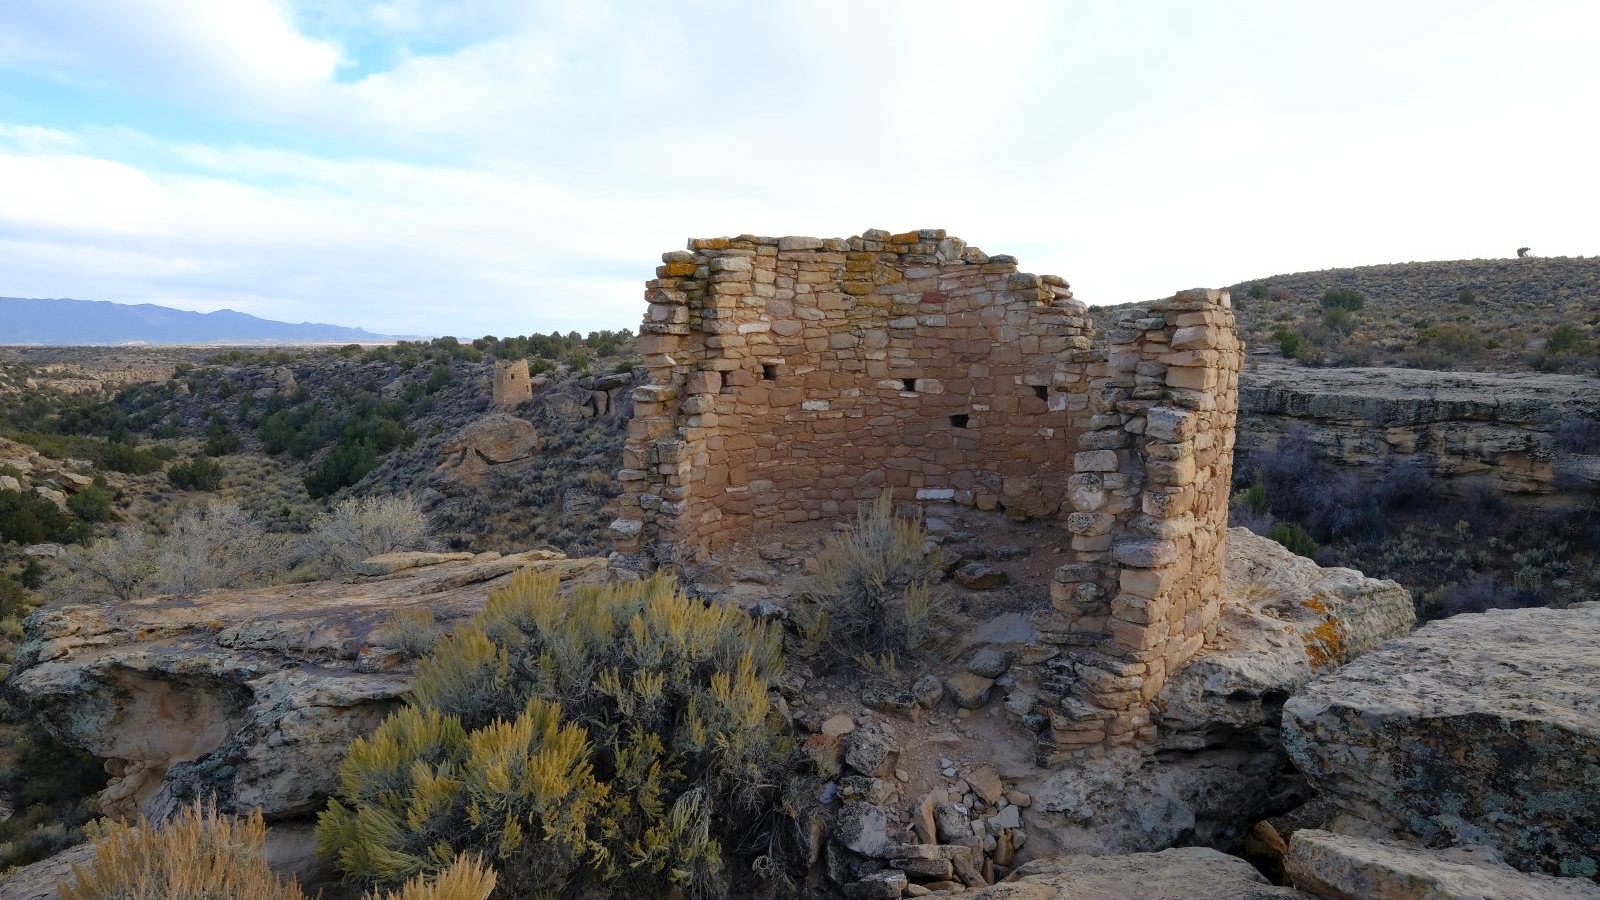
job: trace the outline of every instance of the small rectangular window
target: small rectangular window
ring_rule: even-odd
[[[762,364],[762,379],[770,381],[776,380],[777,376],[777,366],[770,364]]]
[[[952,427],[960,429],[968,429],[970,418],[968,413],[950,415],[949,419]]]
[[[1037,385],[1033,387],[1035,395],[1038,399],[1044,400],[1048,400],[1048,386],[1042,385]]]
[[[916,389],[915,385],[916,379],[912,378],[903,378],[902,380],[904,391],[910,392],[914,392]]]

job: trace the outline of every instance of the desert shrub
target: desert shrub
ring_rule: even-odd
[[[1252,299],[1265,299],[1268,295],[1268,288],[1263,282],[1253,282],[1248,289],[1248,296]]]
[[[97,476],[91,485],[68,497],[67,504],[69,511],[80,520],[86,522],[106,522],[114,517],[114,496],[103,477]]]
[[[1471,305],[1476,303],[1478,299],[1476,292],[1470,288],[1462,288],[1458,294],[1456,299],[1459,303]]]
[[[314,498],[324,497],[355,483],[378,465],[379,453],[369,441],[357,439],[339,441],[303,480],[309,495]]]
[[[219,463],[207,456],[201,454],[186,462],[172,465],[167,472],[169,480],[173,486],[181,490],[202,491],[216,491],[221,485],[223,470]]]
[[[166,533],[158,533],[140,525],[128,525],[88,547],[72,549],[61,561],[55,578],[48,584],[52,595],[63,598],[120,601],[158,594],[191,594],[215,588],[248,586],[276,576],[284,567],[286,549],[278,536],[269,534],[234,502],[212,501],[185,508]]]
[[[1567,452],[1589,454],[1600,452],[1600,420],[1577,414],[1572,414],[1563,419],[1555,434],[1555,443],[1558,448]]]
[[[282,883],[267,865],[264,852],[265,826],[259,811],[243,822],[218,813],[214,804],[195,804],[161,827],[142,819],[136,827],[110,820],[95,828],[95,856],[89,867],[74,866],[73,884],[61,886],[62,900],[206,900],[217,896],[242,900],[302,900],[305,896],[295,883]]]
[[[1576,327],[1570,323],[1563,323],[1553,328],[1546,341],[1545,351],[1554,354],[1582,354],[1587,353],[1593,348],[1586,336]]]
[[[1340,309],[1353,312],[1363,309],[1365,305],[1365,298],[1363,294],[1356,290],[1348,288],[1333,288],[1326,291],[1321,300],[1321,306],[1325,309]]]
[[[816,571],[800,593],[794,613],[808,652],[819,653],[832,661],[914,653],[926,650],[936,637],[941,601],[932,584],[938,567],[937,553],[926,553],[927,536],[920,520],[896,512],[891,491],[884,491],[876,501],[863,504],[854,523],[847,532],[830,536],[815,560]]]
[[[1477,331],[1454,322],[1427,326],[1418,334],[1418,343],[1422,348],[1432,351],[1440,356],[1445,364],[1452,364],[1475,357],[1483,350],[1483,338]]]
[[[420,663],[408,704],[350,749],[336,798],[319,818],[318,848],[352,877],[382,884],[441,869],[457,852],[480,852],[497,873],[507,897],[664,896],[673,886],[697,895],[723,895],[729,886],[731,861],[751,859],[790,748],[767,691],[782,662],[777,634],[732,605],[703,603],[686,597],[665,577],[607,586],[580,586],[562,597],[558,575],[526,572],[492,593],[483,611],[441,641],[432,657]]]
[[[214,457],[227,455],[237,452],[242,444],[241,438],[234,432],[225,419],[215,416],[208,427],[207,436],[203,451],[205,455]]]
[[[1422,616],[1429,619],[1446,617],[1466,613],[1477,613],[1492,609],[1511,608],[1522,605],[1518,600],[1518,592],[1510,586],[1502,583],[1492,574],[1478,573],[1457,582],[1453,582],[1424,596]]]
[[[266,827],[259,809],[244,820],[218,813],[214,803],[197,802],[160,826],[143,819],[134,825],[107,820],[90,827],[95,841],[94,858],[89,866],[74,866],[73,884],[60,886],[62,900],[305,900],[306,896],[294,881],[281,882],[268,865],[265,853]],[[486,900],[496,883],[493,875],[474,859],[459,859],[446,866],[434,882],[418,878],[391,895],[369,895],[368,900]]]
[[[1285,358],[1295,358],[1301,353],[1303,339],[1299,334],[1286,328],[1279,327],[1274,334],[1274,339],[1277,343],[1281,354]]]
[[[1242,502],[1252,513],[1259,516],[1267,513],[1270,509],[1264,477],[1258,470],[1249,488],[1243,493]]]
[[[1323,309],[1322,322],[1324,326],[1331,331],[1347,334],[1354,330],[1355,324],[1354,315],[1348,308],[1337,306]]]
[[[1269,301],[1279,304],[1286,303],[1293,299],[1293,294],[1287,286],[1277,285],[1271,287],[1268,292],[1268,297]]]
[[[372,556],[404,550],[422,550],[430,547],[430,529],[428,520],[417,501],[409,495],[383,497],[347,498],[316,519],[305,542],[308,554],[335,572],[347,572],[354,564]]]
[[[1279,521],[1272,525],[1267,536],[1295,554],[1315,560],[1319,546],[1305,528],[1297,523]]]
[[[26,544],[49,542],[68,543],[86,539],[89,533],[88,527],[63,512],[52,502],[31,492],[0,490],[0,540]]]
[[[396,611],[385,624],[372,632],[371,641],[378,645],[392,648],[411,658],[420,658],[432,650],[438,643],[440,635],[434,616],[426,607]]]

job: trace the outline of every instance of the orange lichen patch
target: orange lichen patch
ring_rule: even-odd
[[[1303,634],[1302,640],[1313,670],[1320,670],[1327,667],[1342,664],[1348,656],[1348,628],[1342,620],[1330,615],[1325,616],[1322,622]],[[1326,606],[1316,601],[1307,601],[1302,605],[1320,612],[1326,613]]]

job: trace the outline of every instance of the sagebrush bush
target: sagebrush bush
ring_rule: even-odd
[[[286,545],[280,536],[268,533],[234,502],[213,500],[185,508],[165,534],[133,523],[86,548],[73,548],[61,561],[49,588],[53,596],[75,599],[127,600],[158,594],[192,594],[216,588],[249,586],[280,574],[285,564]]]
[[[347,498],[315,520],[306,541],[309,553],[321,560],[335,572],[347,572],[355,564],[372,556],[403,550],[424,550],[431,545],[429,523],[419,504],[409,495]]]
[[[93,861],[87,866],[74,866],[73,883],[59,888],[63,900],[204,900],[225,897],[241,900],[302,900],[305,896],[294,882],[283,883],[269,868],[264,857],[265,826],[259,811],[243,821],[219,814],[213,804],[196,803],[160,827],[142,819],[136,826],[109,821],[89,829],[96,842]]]
[[[840,659],[882,658],[926,651],[936,640],[944,600],[933,587],[939,563],[937,551],[926,552],[927,535],[919,519],[896,513],[891,492],[886,491],[875,501],[863,504],[849,531],[830,536],[815,560],[815,572],[801,593],[794,614],[809,651]]]
[[[1269,538],[1279,543],[1291,552],[1309,559],[1315,559],[1318,549],[1317,543],[1303,527],[1296,523],[1288,522],[1277,522],[1272,525],[1268,534]]]
[[[751,842],[790,755],[786,732],[768,697],[769,682],[781,668],[781,647],[774,631],[731,605],[709,605],[686,597],[665,577],[603,587],[581,586],[563,597],[556,575],[524,573],[491,594],[484,610],[440,641],[432,657],[420,662],[408,705],[351,748],[336,797],[318,821],[319,850],[355,878],[381,884],[440,869],[458,852],[478,852],[498,872],[505,897],[663,896],[674,886],[700,897],[726,893],[735,860],[753,862],[758,855]]]
[[[306,896],[293,879],[282,881],[270,870],[265,857],[266,828],[259,809],[243,820],[217,812],[214,802],[197,802],[161,826],[142,819],[135,826],[106,820],[89,828],[95,843],[93,861],[87,866],[74,866],[73,882],[59,887],[62,900],[303,900]],[[486,900],[494,888],[495,876],[473,858],[452,859],[435,880],[416,878],[391,894],[368,894],[366,900]]]

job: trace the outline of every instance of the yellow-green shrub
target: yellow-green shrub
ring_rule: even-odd
[[[142,819],[134,826],[108,820],[90,827],[95,841],[93,861],[87,866],[74,866],[73,883],[59,887],[62,900],[305,900],[305,895],[292,879],[284,883],[269,869],[264,854],[266,828],[259,810],[243,820],[218,813],[214,803],[197,803],[160,827]],[[495,876],[474,859],[448,860],[435,880],[419,878],[405,884],[397,894],[369,895],[367,900],[486,900],[495,886]]]
[[[932,585],[938,562],[937,553],[926,553],[927,535],[919,519],[896,513],[891,492],[885,491],[873,503],[864,503],[849,531],[830,536],[815,560],[815,572],[801,594],[793,614],[809,649],[835,658],[868,659],[882,663],[899,654],[915,653],[935,643],[943,600]]]
[[[462,851],[479,852],[498,873],[501,891],[510,898],[572,896],[600,888],[620,896],[657,896],[675,885],[699,896],[724,892],[731,857],[744,855],[729,839],[743,838],[771,796],[789,748],[766,691],[782,660],[777,636],[735,607],[691,600],[664,577],[606,587],[584,586],[563,597],[557,576],[524,573],[491,595],[484,610],[439,643],[432,657],[420,663],[409,704],[354,746],[341,772],[341,790],[319,821],[318,846],[352,876],[381,884],[440,869]]]

